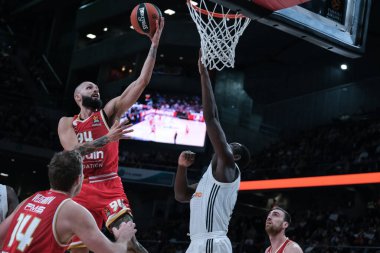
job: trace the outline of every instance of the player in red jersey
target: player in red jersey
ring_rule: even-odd
[[[164,24],[164,20],[162,17],[159,23],[157,20],[157,27],[159,27],[154,35],[151,39],[152,44],[150,50],[139,77],[127,87],[121,95],[111,100],[102,109],[102,103],[100,97],[98,86],[96,84],[87,81],[82,83],[75,89],[74,98],[80,109],[79,114],[73,117],[65,117],[61,118],[58,128],[58,132],[61,144],[65,150],[71,150],[85,143],[89,145],[95,140],[100,139],[108,130],[108,126],[121,117],[138,99],[150,81],[154,66],[156,57],[157,49]],[[109,230],[113,227],[117,227],[121,221],[133,220],[128,200],[124,192],[121,180],[117,174],[118,170],[118,143],[115,142],[104,146],[104,147],[86,156],[83,162],[84,170],[84,182],[81,193],[74,200],[88,209],[94,217],[100,229],[104,221]],[[89,252],[85,245],[80,241],[75,240],[70,246],[71,252],[80,253],[84,253]],[[131,252],[144,253],[148,251],[134,238],[130,244]]]
[[[43,252],[56,253],[64,253],[68,243],[74,234],[78,235],[89,248],[94,252],[104,253],[108,252],[111,253],[118,252],[123,253],[127,251],[127,244],[136,232],[134,223],[130,222],[121,224],[120,229],[113,228],[113,232],[116,238],[116,242],[112,243],[100,232],[94,220],[89,212],[83,207],[74,202],[71,198],[80,192],[83,179],[82,158],[78,151],[64,151],[55,154],[49,164],[49,179],[51,186],[50,190],[38,192],[33,195],[21,203],[17,208],[4,222],[0,224],[0,247],[3,253],[39,253]]]
[[[292,241],[286,237],[285,232],[289,225],[291,221],[289,213],[283,209],[279,207],[274,207],[269,213],[267,217],[266,222],[265,229],[269,237],[271,244],[266,250],[265,253],[303,253],[302,249],[296,242]]]

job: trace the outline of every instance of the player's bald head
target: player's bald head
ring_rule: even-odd
[[[94,85],[95,85],[95,84],[89,81],[85,81],[81,83],[75,88],[74,92],[74,96],[80,93],[81,90],[85,88],[85,86],[89,84]]]

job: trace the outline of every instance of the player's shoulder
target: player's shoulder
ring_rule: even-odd
[[[60,121],[72,121],[74,117],[72,116],[68,117],[66,116],[62,116],[60,119]]]
[[[293,241],[290,241],[286,246],[284,250],[284,253],[303,253],[303,251],[301,247],[300,248],[299,244]]]
[[[66,218],[68,218],[72,221],[83,221],[85,218],[92,217],[91,213],[85,208],[81,205],[72,199],[70,198],[71,199],[67,199],[63,206],[64,208],[64,212],[66,216]]]
[[[69,198],[65,200],[64,203],[61,204],[60,209],[61,210],[60,212],[70,216],[74,214],[82,211],[83,208],[84,210],[83,206],[82,206],[70,198]]]
[[[269,252],[269,250],[271,247],[270,246],[266,248],[264,252],[267,253]]]
[[[71,125],[72,122],[74,117],[68,117],[64,116],[60,118],[59,122],[59,126],[66,126]]]

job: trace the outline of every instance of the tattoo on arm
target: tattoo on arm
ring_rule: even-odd
[[[86,142],[82,144],[79,145],[81,146],[77,146],[77,149],[80,153],[83,156],[88,154],[91,153],[99,148],[104,146],[110,142],[108,136],[104,136],[90,142]]]
[[[155,58],[156,56],[157,51],[157,47],[154,47],[154,46],[150,48],[149,55],[150,57]]]

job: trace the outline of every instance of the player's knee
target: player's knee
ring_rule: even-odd
[[[127,213],[125,213],[121,215],[111,223],[109,224],[108,228],[111,232],[113,227],[118,229],[119,228],[121,223],[123,222],[127,223],[128,221],[132,221],[133,223],[133,218],[131,214]]]

